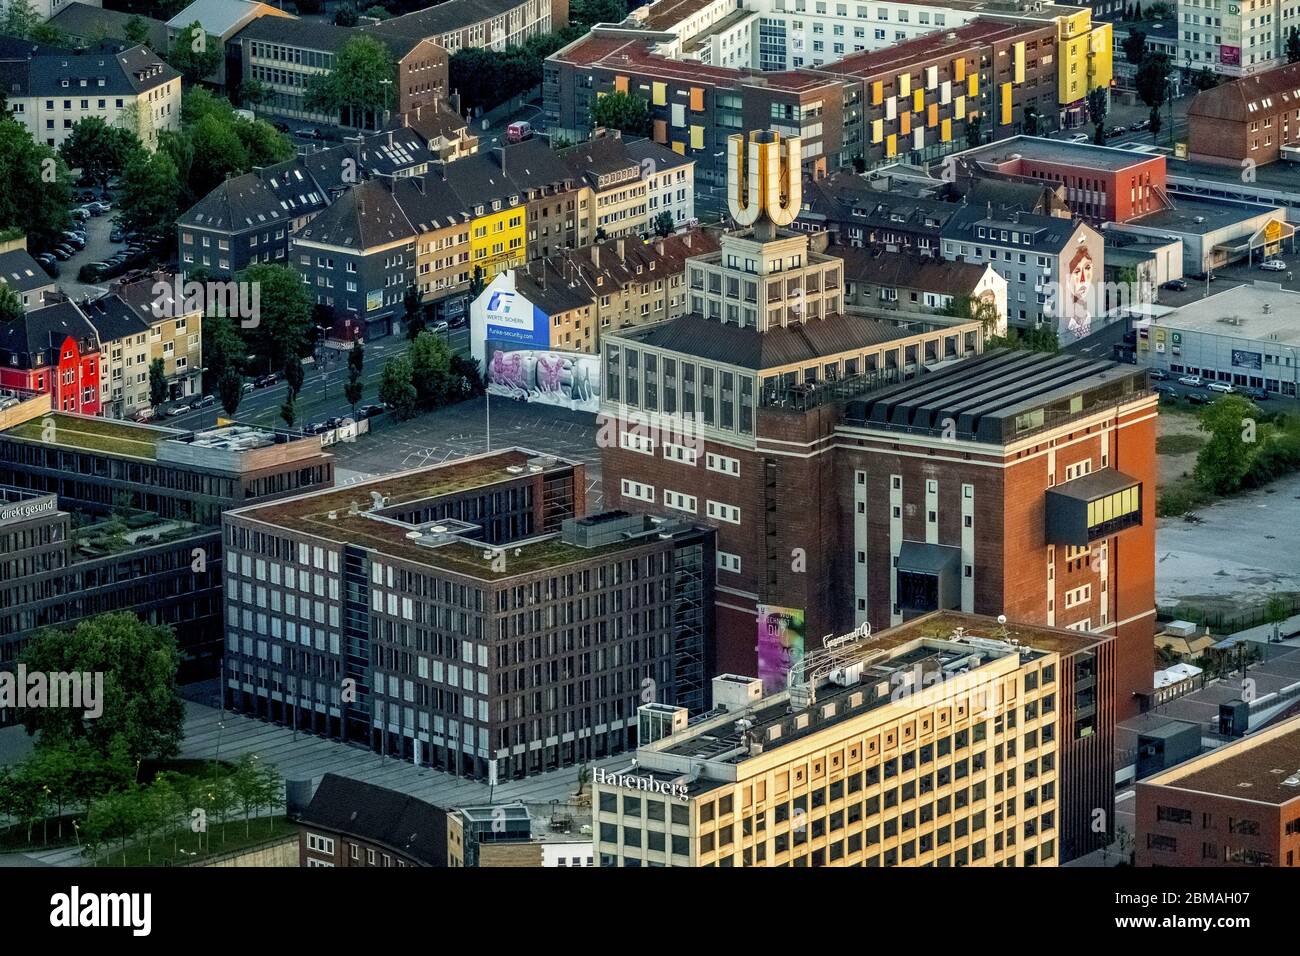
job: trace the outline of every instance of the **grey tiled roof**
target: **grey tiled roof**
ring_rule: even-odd
[[[6,285],[17,293],[21,294],[54,284],[54,282],[27,251],[22,248],[0,253],[0,284]]]
[[[327,202],[327,197],[297,158],[232,178],[221,184],[182,215],[179,224],[226,232],[237,232],[261,228],[278,223],[291,223],[294,218],[323,209]]]
[[[862,317],[844,314],[831,315],[823,319],[760,332],[755,329],[720,323],[692,313],[652,327],[636,337],[643,344],[756,370],[774,368],[883,344],[910,334],[896,326]]]
[[[397,203],[389,185],[376,179],[359,184],[343,194],[329,207],[318,215],[297,233],[298,241],[346,247],[362,250],[396,241],[415,238],[416,232]]]
[[[446,866],[446,816],[443,810],[409,795],[327,772],[322,779],[312,800],[302,815],[301,821],[307,828],[318,827],[338,833],[352,835],[365,842],[385,846],[430,866]]]

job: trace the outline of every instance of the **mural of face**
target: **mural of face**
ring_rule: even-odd
[[[1066,303],[1068,312],[1067,316],[1068,328],[1075,338],[1082,338],[1089,334],[1091,322],[1090,300],[1092,293],[1093,265],[1090,252],[1086,247],[1080,247],[1070,264],[1069,275],[1069,292]]]

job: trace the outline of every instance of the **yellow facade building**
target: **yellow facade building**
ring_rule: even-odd
[[[1002,628],[985,618],[939,612],[875,635],[849,634],[797,662],[790,688],[766,694],[760,679],[725,674],[713,680],[713,710],[689,722],[684,709],[648,704],[637,712],[640,744],[633,761],[613,761],[593,771],[594,851],[600,866],[1004,866],[1056,866],[1061,855],[1063,755],[1074,742],[1073,665],[1078,656],[1090,658],[1106,637],[1043,628]]]

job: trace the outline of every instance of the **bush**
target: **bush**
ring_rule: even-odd
[[[1210,496],[1193,481],[1184,480],[1177,482],[1173,482],[1159,492],[1156,511],[1158,517],[1178,517],[1210,501]]]

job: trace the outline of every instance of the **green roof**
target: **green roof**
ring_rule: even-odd
[[[172,431],[94,417],[54,413],[24,422],[5,431],[4,436],[38,442],[47,442],[67,447],[146,459],[155,459],[158,442],[174,436]],[[54,434],[47,436],[46,426],[51,419],[54,425]]]

